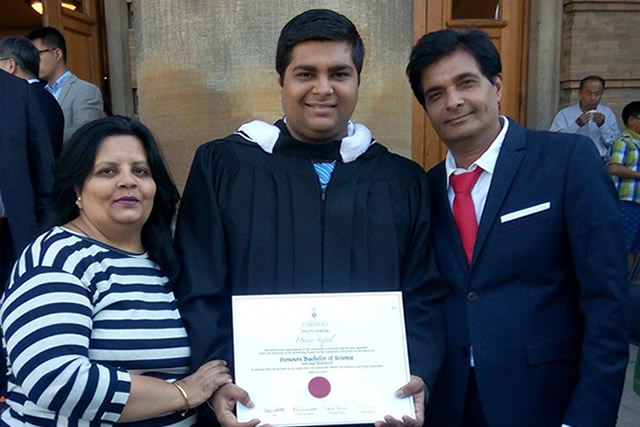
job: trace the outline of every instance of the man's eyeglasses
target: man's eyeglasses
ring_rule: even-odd
[[[50,51],[54,51],[58,48],[49,48],[45,49],[39,50],[38,51],[41,56],[42,54]]]
[[[5,60],[12,59],[12,57],[0,57],[0,61]]]

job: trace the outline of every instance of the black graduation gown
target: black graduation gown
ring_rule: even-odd
[[[444,350],[444,328],[439,305],[447,290],[439,276],[431,249],[429,199],[425,173],[419,165],[388,150],[377,142],[353,162],[341,162],[339,140],[315,145],[292,139],[283,122],[279,120],[280,136],[271,154],[237,134],[204,144],[197,150],[184,191],[177,222],[176,243],[183,267],[175,291],[192,346],[192,370],[211,359],[223,359],[233,364],[230,295],[257,294],[379,291],[402,291],[404,302],[412,374],[422,377],[430,388],[441,363]],[[331,181],[323,194],[312,163],[312,159],[337,160]]]

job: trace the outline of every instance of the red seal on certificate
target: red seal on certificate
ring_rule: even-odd
[[[315,397],[320,399],[326,397],[330,393],[331,389],[331,384],[326,378],[318,376],[311,379],[308,385],[308,389],[311,395]]]

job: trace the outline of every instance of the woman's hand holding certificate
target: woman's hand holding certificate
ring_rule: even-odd
[[[238,403],[248,408],[253,408],[254,404],[246,391],[234,384],[227,384],[219,389],[211,399],[210,406],[214,411],[219,422],[224,427],[254,427],[260,424],[260,420],[255,418],[245,422],[239,422],[234,413],[234,409]],[[375,427],[405,427],[420,427],[424,424],[425,394],[425,390],[424,383],[420,377],[412,376],[410,382],[395,392],[401,398],[413,398],[416,418],[412,418],[406,415],[399,420],[389,415],[385,416],[383,420],[379,420],[374,423]],[[261,424],[261,426],[267,427],[270,424]]]

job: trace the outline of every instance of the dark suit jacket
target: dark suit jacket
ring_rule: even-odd
[[[442,162],[427,173],[432,196],[434,249],[442,275],[453,288],[443,305],[447,336],[447,347],[443,367],[433,388],[426,412],[427,426],[457,427],[462,416],[469,372],[469,349],[472,345],[480,399],[489,425],[493,427],[560,427],[563,422],[575,427],[603,427],[615,425],[628,356],[628,336],[626,262],[622,226],[615,189],[592,143],[587,139],[573,135],[527,130],[511,121],[499,155],[479,227],[471,267],[467,265],[446,194],[445,166]],[[550,209],[508,221],[500,220],[503,215],[550,202]]]
[[[64,116],[61,108],[55,97],[44,88],[41,84],[33,83],[31,87],[38,101],[48,132],[52,147],[54,158],[57,158],[60,154],[62,148],[64,131]]]
[[[41,112],[34,92],[26,81],[0,70],[0,189],[7,214],[13,241],[15,254],[19,253],[33,238],[40,229],[49,220],[50,202],[49,198],[53,183],[52,171],[53,157],[50,142]]]

